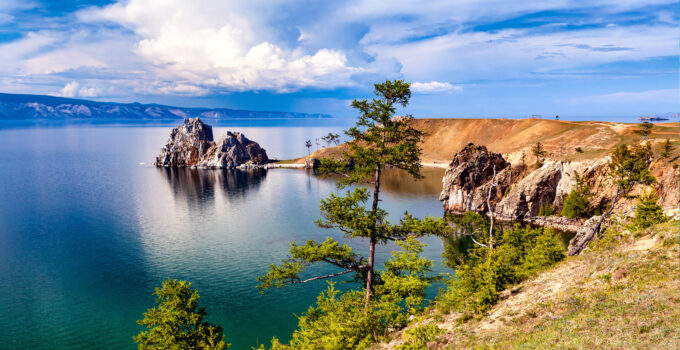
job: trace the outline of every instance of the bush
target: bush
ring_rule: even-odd
[[[589,209],[590,189],[582,176],[575,172],[572,176],[576,184],[574,188],[565,199],[561,213],[561,215],[573,219],[585,216]]]
[[[584,150],[580,147],[576,147],[575,150],[576,152],[580,153],[584,153]]]
[[[539,216],[550,216],[554,214],[554,210],[551,204],[549,203],[547,203],[539,207],[538,217]]]
[[[633,225],[638,229],[646,228],[655,224],[666,222],[668,219],[665,215],[661,206],[657,205],[658,197],[655,191],[650,191],[639,196],[635,216],[633,219]]]
[[[512,285],[520,282],[538,271],[554,264],[564,257],[562,245],[553,230],[548,228],[533,228],[516,224],[513,229],[504,231],[493,249],[486,247],[476,246],[472,248],[466,259],[455,266],[456,272],[447,282],[450,286],[438,296],[439,305],[447,311],[453,309],[459,312],[468,313],[484,313],[499,300],[499,292]],[[483,236],[479,239],[484,241]]]
[[[397,347],[398,350],[412,350],[427,349],[427,343],[436,340],[439,335],[444,332],[434,324],[429,324],[427,325],[421,325],[413,328],[406,331],[404,337],[407,341],[405,343]]]

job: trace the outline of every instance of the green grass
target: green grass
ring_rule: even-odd
[[[678,221],[653,226],[640,232],[624,232],[585,251],[581,256],[569,258],[548,270],[514,288],[518,293],[506,293],[507,297],[492,309],[489,314],[480,318],[462,321],[451,315],[445,316],[439,327],[447,329],[447,333],[439,337],[437,348],[494,349],[680,349],[680,269]]]

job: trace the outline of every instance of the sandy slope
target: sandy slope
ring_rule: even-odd
[[[549,153],[549,158],[563,160],[598,158],[610,152],[613,148],[622,143],[631,144],[640,140],[640,135],[634,133],[639,124],[588,121],[579,122],[538,119],[414,119],[414,125],[427,133],[423,145],[422,163],[432,166],[445,166],[454,154],[469,142],[486,145],[491,151],[501,153],[512,162],[518,161],[523,150],[527,155],[527,161],[531,160],[529,148],[539,140]],[[677,146],[680,140],[678,123],[661,123],[655,125],[652,134],[647,138],[658,144],[670,138]],[[311,155],[315,157],[336,157],[341,154],[343,145],[335,147],[325,148]],[[576,147],[581,147],[584,152],[580,153],[576,151]],[[303,157],[294,161],[300,163],[305,162]]]

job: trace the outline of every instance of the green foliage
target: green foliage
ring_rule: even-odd
[[[374,295],[374,302],[365,309],[364,290],[352,290],[341,294],[331,281],[327,290],[318,296],[316,306],[310,307],[305,314],[299,317],[298,329],[294,332],[289,346],[280,344],[277,339],[273,339],[271,349],[364,349],[369,347],[390,329],[400,328],[406,325],[409,316],[421,312],[425,305],[424,300],[425,290],[436,278],[430,276],[432,261],[419,256],[425,245],[410,237],[397,243],[402,249],[392,253],[391,259],[385,263],[386,270],[382,274]],[[259,349],[266,349],[263,345]]]
[[[273,287],[279,288],[289,284],[294,284],[303,282],[299,275],[306,266],[319,262],[325,262],[345,269],[349,272],[355,272],[358,274],[355,278],[361,279],[361,271],[365,266],[365,260],[360,256],[353,252],[352,248],[345,244],[341,244],[328,236],[325,241],[319,244],[312,240],[307,241],[305,245],[298,245],[294,242],[291,243],[290,254],[289,258],[282,261],[280,265],[271,264],[266,275],[256,277],[257,281],[261,283],[257,287],[262,294],[266,289]]]
[[[157,297],[157,307],[150,309],[144,313],[144,318],[137,323],[149,329],[141,332],[133,338],[139,349],[196,349],[213,350],[226,349],[222,327],[214,325],[203,320],[207,314],[205,310],[198,306],[199,295],[196,290],[191,289],[191,283],[169,279],[163,282],[162,288],[156,288],[154,293]]]
[[[382,311],[382,317],[387,325],[394,327],[402,327],[406,325],[409,316],[421,312],[424,305],[425,290],[438,278],[430,276],[433,261],[420,257],[425,245],[409,236],[406,240],[395,242],[402,250],[392,252],[392,258],[385,263],[385,271],[380,274],[381,282],[376,288],[376,293],[379,297],[379,307]]]
[[[626,145],[619,145],[611,155],[611,160],[609,164],[609,174],[614,180],[618,188],[625,193],[629,191],[635,184],[641,184],[650,185],[656,182],[656,180],[649,169],[650,157],[650,152],[649,148],[645,146],[629,147]]]
[[[407,213],[398,224],[391,224],[387,219],[387,212],[379,208],[374,211],[366,208],[365,204],[368,199],[368,191],[364,188],[357,188],[341,196],[331,194],[328,198],[321,201],[320,209],[323,219],[316,221],[319,226],[325,228],[337,228],[348,237],[368,238],[373,237],[377,242],[384,243],[390,240],[404,240],[410,237],[417,237],[429,234],[443,235],[451,230],[445,222],[439,218],[428,217],[422,220],[414,218]],[[327,238],[322,244],[311,240],[304,245],[291,244],[290,255],[278,265],[271,264],[267,275],[256,277],[260,284],[258,288],[262,292],[268,288],[311,281],[319,278],[313,278],[303,281],[300,274],[306,266],[319,262],[327,263],[342,269],[344,273],[355,272],[355,279],[365,282],[367,265],[367,259],[352,251],[350,247],[331,238]],[[330,275],[324,277],[334,277]]]
[[[549,203],[545,203],[545,204],[539,207],[538,216],[550,216],[554,214],[554,210],[551,204]]]
[[[340,137],[338,134],[331,133],[327,133],[329,134],[321,138],[324,142],[326,142],[329,147],[333,142],[336,146],[339,143]]]
[[[576,147],[575,150],[577,153],[584,153],[584,150],[580,147]]]
[[[403,326],[411,313],[418,312],[423,304],[424,290],[432,281],[426,275],[431,267],[431,262],[417,257],[423,246],[412,238],[430,234],[445,235],[452,230],[441,218],[417,219],[406,213],[397,225],[387,220],[388,213],[379,207],[380,197],[381,172],[387,167],[402,169],[415,179],[421,179],[420,160],[423,132],[414,128],[410,116],[394,117],[397,105],[406,106],[411,96],[410,85],[399,79],[374,85],[376,98],[370,100],[354,100],[352,104],[359,112],[356,125],[345,132],[350,138],[342,161],[322,158],[317,174],[342,174],[338,187],[367,182],[374,184],[371,196],[366,188],[356,188],[341,195],[332,194],[320,203],[322,218],[316,222],[320,227],[340,230],[348,238],[367,238],[369,255],[365,259],[348,247],[328,237],[322,244],[311,240],[301,246],[292,243],[289,257],[277,265],[271,265],[267,274],[258,278],[260,290],[296,283],[301,283],[353,273],[356,281],[365,282],[365,290],[340,293],[332,286],[319,296],[316,306],[311,308],[301,317],[290,346],[295,349],[332,349],[365,348],[389,327]],[[376,244],[385,244],[389,241],[396,241],[403,251],[394,253],[382,274],[374,274],[374,257]],[[306,267],[319,262],[329,264],[342,270],[333,274],[302,279],[301,275]],[[367,207],[368,197],[372,197],[371,205]]]
[[[388,166],[405,170],[411,175],[418,179],[422,178],[420,171],[420,156],[422,151],[420,146],[424,133],[412,127],[410,121],[411,117],[393,117],[396,111],[396,105],[406,106],[411,96],[410,85],[401,80],[396,80],[374,85],[376,98],[370,100],[354,100],[351,106],[360,112],[356,125],[344,133],[352,139],[347,142],[348,150],[343,154],[347,163],[352,165],[351,170],[338,171],[337,167],[320,170],[329,173],[338,172],[346,175],[341,184],[357,183],[370,180],[375,181],[376,173]]]
[[[550,228],[539,228],[523,227],[518,224],[512,229],[503,231],[493,249],[487,247],[477,246],[470,250],[468,256],[455,267],[456,272],[448,281],[449,286],[447,290],[440,294],[438,300],[441,307],[467,313],[483,313],[498,301],[500,291],[525,279],[540,270],[552,265],[564,257],[563,248],[556,234]],[[480,239],[485,240],[483,235]]]
[[[404,338],[407,341],[403,344],[396,347],[399,350],[417,350],[428,349],[427,343],[436,340],[438,336],[444,332],[434,324],[428,324],[426,325],[420,325],[405,331]]]
[[[536,160],[535,165],[536,168],[540,168],[544,159],[547,154],[547,152],[543,146],[540,142],[538,142],[531,147],[531,151],[534,156]]]
[[[669,139],[666,139],[664,145],[663,144],[663,149],[661,155],[662,158],[666,159],[670,157],[674,149]]]
[[[582,176],[575,171],[572,177],[576,185],[565,199],[561,213],[561,215],[570,218],[580,218],[586,215],[587,211],[589,210],[590,192],[590,187]]]
[[[659,198],[654,191],[648,191],[648,192],[638,197],[637,206],[635,216],[633,219],[633,224],[635,228],[640,229],[646,228],[655,224],[666,222],[668,219],[665,215],[662,207],[657,204]]]

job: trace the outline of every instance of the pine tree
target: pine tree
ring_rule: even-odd
[[[542,161],[543,163],[544,158],[547,154],[544,147],[543,146],[540,142],[537,142],[533,147],[532,145],[531,151],[534,156],[536,160],[535,166],[538,168],[542,166]]]
[[[657,204],[659,199],[655,191],[652,190],[638,197],[636,212],[633,221],[634,226],[639,229],[645,228],[655,224],[667,221],[667,218],[663,211],[663,208]]]
[[[306,147],[308,151],[308,156],[310,153],[310,149],[311,151],[312,144],[311,140],[306,140],[305,143],[305,147]]]
[[[669,139],[666,139],[664,144],[663,146],[663,150],[661,154],[661,157],[665,159],[669,158],[670,157],[672,153],[674,148],[672,145],[672,144]]]
[[[651,132],[654,126],[655,125],[651,123],[646,121],[640,124],[640,129],[635,130],[634,132],[638,134],[642,135],[644,141],[646,138]]]
[[[614,150],[611,156],[611,160],[609,164],[609,175],[617,188],[608,210],[604,213],[588,235],[569,252],[570,255],[578,255],[594,237],[599,234],[603,222],[613,211],[618,200],[629,192],[635,184],[650,185],[656,182],[656,178],[651,173],[649,167],[651,160],[649,147],[643,145],[631,147],[625,145],[621,145]]]
[[[572,176],[575,186],[565,199],[561,213],[561,215],[570,218],[579,218],[584,216],[589,209],[590,193],[590,187],[582,176],[578,172],[574,172]]]
[[[368,245],[368,254],[366,258],[354,252],[350,247],[330,238],[321,243],[310,241],[303,245],[291,244],[290,257],[278,265],[271,265],[268,274],[258,277],[261,284],[257,287],[262,291],[270,287],[280,287],[288,284],[303,283],[355,272],[355,278],[365,283],[365,305],[368,306],[374,291],[375,273],[375,245],[406,239],[410,236],[418,236],[448,232],[449,228],[442,219],[428,217],[420,221],[406,213],[399,224],[391,224],[387,219],[388,213],[379,207],[380,197],[381,176],[386,167],[401,169],[416,179],[422,179],[420,158],[423,133],[413,127],[409,117],[394,117],[397,105],[406,106],[411,96],[409,84],[399,80],[374,85],[376,98],[369,100],[354,100],[352,106],[360,112],[356,125],[345,132],[350,138],[342,161],[323,159],[317,173],[323,174],[340,173],[343,177],[339,183],[340,187],[360,183],[370,183],[373,188],[372,194],[363,186],[347,192],[342,196],[332,194],[321,202],[320,208],[323,218],[316,223],[322,228],[337,228],[349,238],[366,238]],[[319,261],[334,266],[342,271],[328,275],[302,279],[300,275],[304,268]],[[370,198],[370,207],[365,207]]]
[[[133,338],[140,350],[184,349],[222,350],[230,346],[225,344],[222,327],[214,325],[203,320],[207,314],[205,310],[198,306],[199,295],[196,290],[191,289],[191,283],[169,279],[163,282],[162,287],[155,290],[158,306],[150,309],[144,314],[144,318],[136,323],[148,328],[147,332],[143,331]]]

